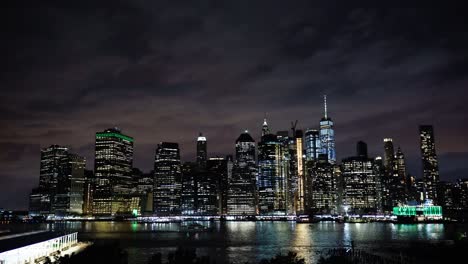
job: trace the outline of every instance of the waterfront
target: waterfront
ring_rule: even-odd
[[[178,246],[195,247],[199,255],[209,255],[220,263],[230,262],[235,263],[254,262],[265,258],[269,258],[279,253],[296,252],[310,264],[315,263],[320,253],[331,248],[350,247],[353,240],[356,248],[383,255],[398,254],[399,250],[417,244],[423,244],[452,243],[458,233],[468,231],[468,225],[452,224],[404,224],[382,223],[346,223],[324,222],[309,224],[298,224],[292,221],[222,222],[198,222],[211,228],[207,231],[190,233],[181,231],[181,223],[147,223],[125,222],[66,222],[42,224],[20,224],[4,226],[1,229],[9,229],[13,231],[25,231],[43,229],[48,229],[67,232],[78,231],[80,240],[89,240],[99,243],[111,243],[118,242],[121,247],[128,251],[129,263],[140,264],[146,263],[152,254],[159,252],[166,254],[175,250]]]

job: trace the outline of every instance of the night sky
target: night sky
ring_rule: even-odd
[[[336,147],[338,159],[354,155],[356,141],[367,141],[371,156],[383,155],[383,137],[392,137],[396,148],[400,145],[407,158],[409,173],[421,177],[418,124],[433,124],[442,181],[468,176],[468,106],[466,92],[468,85],[468,15],[462,8],[443,9],[353,9],[328,1],[328,6],[315,7],[301,1],[189,1],[129,1],[96,1],[81,1],[74,7],[64,7],[63,1],[39,1],[26,7],[3,8],[0,12],[1,36],[0,86],[2,90],[0,102],[0,207],[26,210],[29,191],[39,183],[40,148],[53,144],[65,145],[87,158],[87,167],[92,169],[94,161],[94,133],[110,127],[120,127],[122,132],[135,138],[134,166],[146,171],[152,170],[155,146],[161,141],[171,141],[180,143],[183,161],[195,160],[196,135],[201,131],[207,136],[209,156],[234,154],[234,140],[247,128],[258,142],[265,111],[272,131],[289,130],[293,120],[299,120],[298,128],[318,128],[318,122],[323,115],[322,96],[328,94],[329,116],[335,121]]]

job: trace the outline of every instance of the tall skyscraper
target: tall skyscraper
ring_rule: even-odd
[[[268,126],[266,115],[265,116],[262,127],[262,136],[269,134],[270,134],[270,130]]]
[[[154,177],[153,200],[153,210],[156,215],[165,216],[172,215],[176,215],[180,213],[181,201],[181,165],[179,148],[178,143],[160,142],[156,150],[154,166]]]
[[[277,131],[277,138],[278,142],[281,146],[280,149],[280,160],[282,160],[280,168],[281,172],[280,173],[285,176],[286,200],[286,213],[289,215],[296,215],[297,185],[297,173],[296,142],[295,138],[290,137],[288,131]]]
[[[306,160],[317,160],[320,153],[321,154],[322,152],[320,134],[318,130],[312,129],[308,129],[306,132],[304,137],[305,143]]]
[[[182,178],[181,201],[181,215],[196,215],[197,213],[196,203],[197,187],[197,178],[199,171],[198,164],[191,162],[185,162],[181,167]]]
[[[234,165],[232,176],[229,183],[227,211],[228,215],[254,215],[257,213],[256,202],[256,177],[257,173],[256,162],[256,145],[254,140],[246,130],[245,132],[240,135],[236,141],[236,159]]]
[[[420,143],[422,159],[423,177],[425,189],[426,199],[431,199],[434,203],[438,203],[437,189],[439,180],[438,162],[436,152],[434,134],[433,127],[430,125],[422,125],[419,127],[420,135]]]
[[[384,211],[384,198],[386,194],[385,192],[386,190],[384,185],[385,169],[382,157],[379,156],[374,159],[374,164],[373,168],[376,179],[376,203],[377,213],[383,213]]]
[[[406,181],[407,175],[406,170],[405,157],[400,147],[399,146],[395,155],[395,161],[396,167],[395,165],[397,175],[401,185],[405,187],[402,188],[406,188]]]
[[[41,149],[41,153],[39,187],[40,192],[42,197],[41,199],[43,204],[41,206],[43,211],[53,212],[56,201],[57,187],[60,179],[61,181],[65,173],[68,155],[68,148],[62,146],[56,145],[52,145],[47,148]]]
[[[328,162],[326,155],[322,154],[317,161],[308,161],[306,182],[307,182],[306,200],[307,207],[306,211],[316,214],[328,214],[337,212],[337,208],[336,204],[337,200],[337,184],[334,175],[334,166]]]
[[[393,170],[394,158],[394,152],[393,139],[391,138],[384,138],[384,164],[385,168],[389,170]]]
[[[273,134],[265,134],[261,137],[261,141],[258,145],[259,154],[258,152],[258,176],[257,180],[258,194],[258,203],[259,213],[263,215],[269,215],[286,214],[287,206],[286,202],[287,198],[286,185],[287,175],[285,175],[282,167],[284,163],[282,153],[282,145],[278,140],[277,136]]]
[[[83,212],[83,192],[84,176],[85,158],[68,152],[68,148],[57,145],[52,145],[41,150],[40,181],[39,188],[34,189],[30,196],[30,210],[31,214],[45,214],[52,213],[58,216],[75,215],[81,215]]]
[[[297,194],[296,213],[303,213],[305,209],[305,186],[304,165],[304,161],[303,156],[304,158],[303,143],[303,134],[302,130],[294,130],[295,138],[296,156],[297,162]]]
[[[332,120],[328,115],[327,110],[327,99],[325,95],[324,98],[324,117],[321,119],[320,124],[320,131],[321,147],[322,149],[321,153],[323,154],[327,154],[328,160],[331,164],[335,164],[336,163],[335,140],[334,130],[333,128],[334,124]]]
[[[85,158],[78,155],[69,153],[63,161],[62,168],[62,172],[57,181],[57,188],[53,207],[55,215],[81,215],[83,212],[83,203],[84,181],[85,183],[84,172],[86,162]]]
[[[201,168],[206,168],[207,156],[207,139],[200,133],[197,139],[197,165]]]
[[[384,138],[384,157],[383,162],[384,170],[384,174],[381,180],[382,182],[382,202],[383,210],[388,212],[392,211],[393,207],[399,205],[395,198],[397,193],[395,186],[394,172],[395,156],[393,142],[393,138]]]
[[[343,203],[345,208],[348,208],[348,212],[357,213],[361,213],[376,212],[378,207],[377,204],[377,186],[376,177],[373,164],[374,160],[367,157],[357,156],[343,159],[342,164],[343,192]]]
[[[216,182],[216,191],[218,204],[217,205],[219,215],[227,215],[227,201],[228,191],[229,169],[232,165],[232,156],[224,157],[217,157],[209,158],[207,162],[207,170],[209,174],[213,177]]]
[[[93,214],[98,215],[105,215],[126,214],[132,211],[129,201],[129,196],[132,186],[133,148],[134,139],[124,134],[117,128],[112,128],[104,131],[96,133],[95,144],[95,164],[94,169],[96,180],[93,201]]]

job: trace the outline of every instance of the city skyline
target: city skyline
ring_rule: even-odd
[[[211,154],[210,149],[206,150],[206,144],[209,140],[205,132],[200,132],[193,137],[194,145],[195,150],[197,150],[200,144],[200,140],[204,142],[205,148],[205,155],[209,158],[223,157],[232,156],[232,153],[220,154],[222,153]],[[288,131],[285,129],[276,131],[275,133],[267,122],[268,119],[265,116],[259,129],[259,131],[251,131],[246,129],[243,133],[255,134],[259,134],[258,138],[253,137],[257,145],[260,143],[263,136],[262,136],[266,131],[276,135],[278,131],[278,137],[284,131]],[[391,138],[382,138],[380,153],[377,153],[380,151],[374,151],[375,155],[369,154],[369,158],[375,158],[379,157],[381,158],[385,157],[385,144],[387,140],[394,140]],[[86,168],[93,171],[96,165],[94,163],[95,158],[93,154],[91,157],[83,157],[88,161],[90,160],[91,162],[86,162]],[[409,169],[405,168],[410,171],[406,174],[412,176],[416,175],[418,180],[419,179],[423,180],[423,163],[419,164],[421,172],[419,173],[414,173]],[[116,127],[106,129],[102,132],[96,132],[96,136],[101,133],[105,133],[114,132],[121,133],[121,128]],[[181,159],[181,163],[190,162],[197,162],[197,151],[194,152],[195,157],[189,157],[185,156],[187,159]],[[306,146],[305,139],[304,135],[302,135],[303,143],[302,141],[304,161],[306,160],[307,156],[306,149],[305,151]],[[134,138],[130,136],[126,136],[127,132],[123,130],[123,137],[128,137],[134,145],[134,141],[137,142]],[[395,158],[396,159],[399,151],[401,151],[401,145],[397,144],[395,148],[399,150],[394,152]],[[161,141],[155,144],[156,148],[161,144],[166,144],[167,141]],[[318,123],[316,131],[320,131],[320,124],[324,119],[322,118]],[[344,156],[344,159],[348,158],[353,157],[353,153],[350,153],[346,156]],[[70,145],[58,145],[63,146],[73,152],[73,148],[67,147]],[[342,158],[336,160],[336,164],[342,164]],[[154,167],[143,171],[147,172],[153,171]],[[455,178],[448,181],[454,181],[458,180],[458,178]],[[447,181],[447,179],[441,178],[440,181]],[[424,127],[429,125],[420,125],[417,127]],[[421,142],[416,143],[421,147]],[[133,166],[133,168],[142,169],[138,167]],[[49,147],[56,146],[55,143]],[[366,153],[367,151],[367,142],[366,145]],[[325,104],[325,112],[327,110]],[[182,158],[182,150],[180,150]],[[312,125],[311,128],[315,129]],[[342,154],[337,157],[343,156]],[[361,141],[358,141],[358,145]],[[233,143],[233,149],[235,146]],[[256,151],[258,155],[258,150],[256,150]],[[378,146],[376,147],[373,148],[378,148]],[[418,158],[421,159],[421,156]],[[235,152],[235,148],[233,152]],[[438,156],[435,157],[438,158]]]
[[[3,18],[6,22],[5,41],[0,44],[6,58],[0,80],[0,86],[5,92],[0,100],[2,113],[1,126],[0,186],[7,186],[0,196],[0,207],[25,209],[27,205],[26,195],[38,182],[40,149],[55,144],[66,145],[76,154],[86,157],[89,170],[94,164],[94,132],[117,126],[135,139],[134,166],[148,172],[153,166],[154,147],[161,141],[179,142],[182,160],[193,160],[196,152],[196,137],[200,131],[207,137],[209,156],[234,154],[233,142],[241,131],[248,129],[258,142],[265,111],[268,113],[268,125],[273,132],[289,129],[291,121],[299,120],[298,127],[305,133],[308,128],[317,129],[317,122],[323,115],[322,95],[328,94],[329,114],[334,123],[337,160],[353,155],[356,141],[363,140],[368,144],[369,156],[383,156],[382,138],[392,138],[396,149],[400,146],[405,155],[408,173],[422,177],[418,128],[419,124],[432,124],[435,129],[441,181],[465,177],[468,171],[466,163],[468,157],[466,113],[468,109],[463,96],[466,85],[468,39],[465,28],[466,17],[459,9],[359,9],[337,8],[332,4],[321,9],[312,8],[305,2],[284,6],[260,1],[246,6],[240,3],[226,3],[201,5],[191,4],[181,7],[174,3],[122,3],[113,7],[111,12],[97,10],[94,2],[81,11],[49,5],[31,8],[11,8]],[[43,13],[50,15],[50,19],[44,19]]]

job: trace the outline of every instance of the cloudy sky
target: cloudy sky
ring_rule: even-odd
[[[189,1],[127,1],[98,1],[80,1],[80,6],[66,7],[60,1],[1,9],[0,21],[2,29],[0,75],[0,127],[0,208],[27,209],[27,193],[38,184],[40,148],[53,144],[65,145],[87,158],[88,168],[93,168],[94,133],[110,127],[118,127],[135,139],[135,166],[145,171],[151,170],[156,143],[163,141],[180,142],[183,160],[194,160],[195,138],[201,130],[207,137],[210,156],[232,154],[236,137],[246,128],[258,139],[265,111],[273,131],[289,129],[291,121],[298,119],[300,128],[316,128],[322,115],[322,94],[328,94],[329,114],[335,122],[338,159],[354,155],[356,140],[367,141],[371,155],[383,155],[383,137],[391,137],[406,155],[409,173],[421,176],[418,130],[418,124],[434,124],[437,151],[440,161],[441,180],[450,180],[468,175],[468,108],[466,92],[468,85],[468,18],[464,9],[359,9],[344,7],[333,2],[319,8],[296,0],[292,6],[283,1]]]

